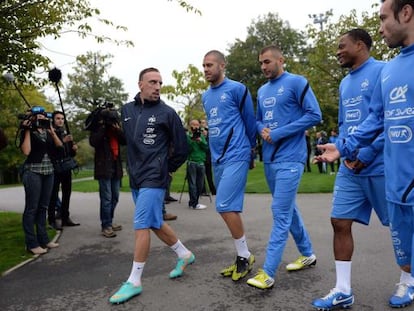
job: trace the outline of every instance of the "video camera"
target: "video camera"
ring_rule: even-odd
[[[115,124],[120,124],[120,117],[117,110],[114,107],[114,103],[105,101],[98,104],[96,109],[92,111],[85,121],[85,125],[84,129],[90,131],[95,131],[101,126],[111,126]]]
[[[202,129],[200,128],[191,128],[192,133],[192,137],[190,137],[194,140],[195,140],[201,137],[202,131]]]
[[[35,129],[39,128],[48,129],[51,127],[51,121],[53,118],[53,113],[49,112],[45,112],[45,111],[44,107],[40,106],[32,106],[26,113],[22,114],[18,114],[18,119],[22,121],[20,124],[20,127],[23,127],[23,121],[24,121],[26,120],[30,120],[30,122],[28,126],[30,129]],[[39,115],[43,115],[45,118],[40,119],[36,116]]]

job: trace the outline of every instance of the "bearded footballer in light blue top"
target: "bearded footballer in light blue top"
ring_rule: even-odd
[[[297,191],[307,157],[305,130],[321,122],[321,113],[318,102],[306,79],[301,76],[284,71],[284,58],[280,49],[276,46],[269,46],[262,49],[259,55],[259,62],[263,73],[268,80],[258,91],[257,120],[257,129],[263,140],[263,158],[267,182],[273,198],[271,208],[273,216],[273,224],[263,267],[255,276],[246,282],[250,285],[262,289],[271,288],[274,283],[275,274],[281,261],[290,230],[301,255],[297,260],[287,266],[287,270],[292,271],[315,265],[316,261],[310,238],[306,230],[298,208],[295,201]]]
[[[220,271],[223,276],[232,277],[232,281],[237,281],[244,277],[252,268],[255,259],[248,249],[241,216],[243,209],[244,194],[249,166],[256,143],[256,135],[254,111],[251,96],[245,85],[239,82],[231,80],[225,77],[225,56],[217,50],[211,50],[204,56],[203,65],[205,77],[210,84],[210,88],[202,95],[202,100],[209,124],[209,141],[215,182],[217,190],[216,195],[216,209],[226,224],[233,238],[237,252],[236,262]]]
[[[350,307],[354,302],[354,297],[351,286],[351,269],[354,246],[352,231],[352,225],[354,221],[368,226],[373,208],[383,225],[388,226],[389,221],[385,197],[384,163],[383,154],[384,137],[381,133],[369,146],[359,149],[357,154],[351,158],[345,159],[339,170],[335,183],[333,197],[333,205],[331,215],[331,221],[334,232],[334,251],[336,274],[336,285],[327,295],[312,302],[313,306],[318,309],[330,309],[334,307]],[[365,30],[356,28],[347,32],[340,37],[337,52],[338,61],[341,67],[351,69],[340,83],[339,90],[339,113],[338,117],[339,129],[339,139],[344,139],[354,132],[367,117],[369,112],[369,104],[382,69],[385,63],[370,57],[370,51],[372,44],[372,40],[370,36]]]

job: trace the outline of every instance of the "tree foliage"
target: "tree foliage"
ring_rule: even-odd
[[[65,94],[64,103],[68,109],[66,109],[66,115],[70,125],[75,140],[79,141],[87,136],[87,132],[83,130],[84,126],[84,122],[89,113],[105,102],[113,103],[115,108],[119,108],[127,100],[128,95],[124,90],[123,85],[121,80],[108,74],[111,64],[110,60],[113,56],[109,54],[101,54],[98,52],[88,52],[87,54],[78,56],[76,62],[74,69],[74,73],[68,75],[69,83],[66,89]]]
[[[162,87],[162,92],[166,95],[168,99],[182,106],[184,110],[179,112],[180,116],[184,119],[185,124],[188,124],[191,119],[201,119],[204,115],[204,113],[201,101],[201,95],[207,88],[209,84],[205,79],[203,73],[196,67],[190,64],[187,69],[181,72],[174,70],[172,74],[176,81],[176,86],[169,85]]]
[[[277,13],[270,13],[253,20],[247,31],[247,36],[245,40],[236,39],[236,42],[229,47],[227,58],[227,76],[232,79],[240,81],[246,84],[252,94],[253,98],[256,98],[257,90],[265,81],[258,62],[258,56],[261,49],[266,46],[272,44],[278,45],[283,51],[287,62],[288,67],[297,60],[303,58],[306,47],[305,37],[303,33],[292,28],[288,22],[281,19]]]
[[[95,18],[102,24],[108,25],[122,31],[126,31],[126,27],[115,25],[109,20],[100,17],[100,11],[96,8],[92,8],[88,0],[52,0],[48,1],[40,0],[8,0],[0,2],[0,46],[2,47],[0,51],[0,72],[8,71],[12,72],[22,81],[26,81],[33,78],[34,72],[37,67],[42,67],[47,69],[49,63],[49,59],[41,54],[38,39],[47,36],[51,36],[56,39],[69,32],[75,32],[82,37],[92,36],[99,42],[110,41],[120,44],[132,45],[132,41],[122,40],[114,40],[104,35],[96,35],[92,33],[92,28],[90,24],[91,18]]]
[[[26,104],[13,85],[2,79],[0,79],[0,105],[1,109],[0,120],[0,126],[4,131],[8,139],[8,146],[0,152],[0,184],[4,182],[10,183],[17,182],[17,168],[23,163],[25,158],[19,148],[19,125],[21,120],[17,119],[19,114],[24,114],[29,107]],[[46,111],[53,111],[53,106],[47,102],[45,96],[34,88],[21,86],[16,83],[19,89],[30,106],[43,106]]]
[[[307,77],[319,101],[323,115],[323,123],[320,127],[327,131],[337,126],[338,104],[338,90],[340,82],[348,71],[339,66],[336,55],[338,42],[339,37],[347,31],[356,28],[363,28],[372,36],[373,44],[371,55],[376,58],[382,60],[388,60],[394,55],[393,51],[389,50],[383,42],[378,31],[379,25],[379,20],[378,13],[371,13],[363,12],[359,14],[354,9],[347,15],[342,15],[336,23],[331,22],[331,14],[327,11],[327,24],[322,31],[311,24],[307,28],[307,36],[310,40],[311,44],[306,58],[295,67],[299,72]]]

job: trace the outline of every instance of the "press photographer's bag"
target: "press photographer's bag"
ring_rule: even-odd
[[[54,165],[55,170],[57,173],[61,173],[69,171],[74,169],[78,167],[78,165],[76,161],[71,157],[69,157],[59,160],[57,160]]]

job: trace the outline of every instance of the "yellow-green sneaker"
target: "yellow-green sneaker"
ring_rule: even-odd
[[[313,253],[312,255],[308,257],[306,256],[301,256],[293,262],[288,264],[285,268],[289,271],[295,271],[303,269],[309,267],[315,266],[317,261],[316,258],[316,257]]]
[[[254,287],[261,289],[268,289],[273,287],[275,280],[269,276],[263,269],[259,269],[257,273],[254,277],[247,280],[247,284]]]
[[[255,262],[255,258],[253,254],[251,254],[248,258],[237,256],[235,264],[236,266],[232,273],[232,279],[233,281],[237,281],[244,277],[251,271],[253,267],[253,263]]]
[[[236,263],[234,263],[220,271],[220,274],[225,277],[229,277],[232,276],[234,270],[236,270]]]

